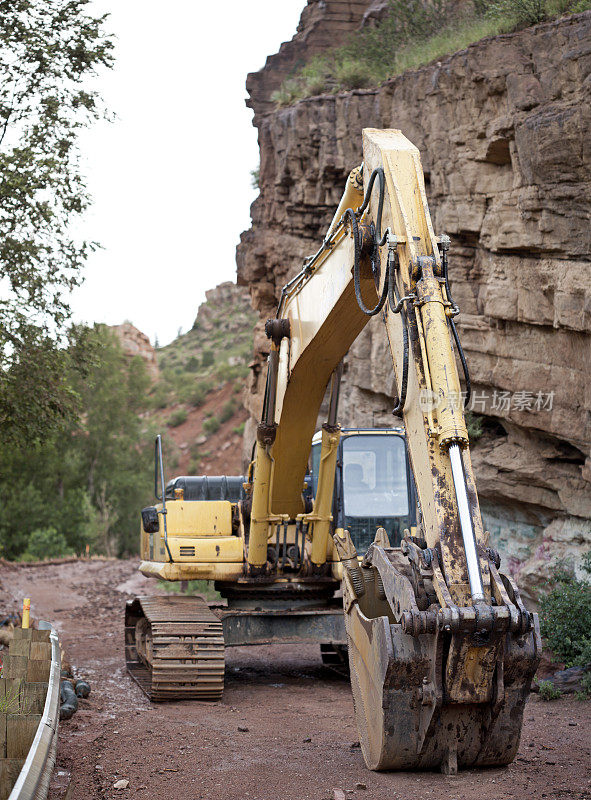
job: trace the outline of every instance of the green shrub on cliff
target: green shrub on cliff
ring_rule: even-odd
[[[542,680],[539,684],[539,694],[541,699],[545,701],[552,701],[558,699],[562,696],[561,690],[557,688],[553,685],[551,681],[547,680]]]
[[[540,600],[540,620],[541,632],[552,652],[568,666],[586,666],[591,664],[591,582],[576,577],[573,570],[568,565],[560,564],[554,570],[551,580],[551,591]],[[583,570],[591,579],[591,551],[583,559]]]
[[[206,435],[210,435],[216,433],[219,429],[221,424],[217,417],[212,415],[212,416],[204,420],[202,427],[203,430]]]
[[[291,105],[301,99],[321,94],[358,89],[374,86],[407,70],[415,68],[462,49],[487,36],[503,33],[548,19],[561,14],[582,11],[591,7],[591,0],[477,0],[469,4],[462,4],[461,16],[457,11],[458,4],[453,0],[390,0],[386,14],[376,25],[370,25],[354,33],[346,43],[321,55],[316,55],[296,73],[289,76],[271,98],[280,107]]]
[[[188,413],[186,409],[180,408],[173,413],[168,420],[167,425],[170,427],[177,427],[184,423],[187,419]]]
[[[487,11],[489,15],[513,19],[518,27],[537,24],[555,16],[567,13],[577,13],[591,8],[591,3],[586,0],[496,0],[488,5]]]

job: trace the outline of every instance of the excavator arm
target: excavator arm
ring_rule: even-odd
[[[336,420],[336,379],[328,420],[323,426],[320,476],[313,510],[306,509],[302,492],[310,446],[326,386],[353,342],[372,316],[381,315],[390,346],[398,390],[396,409],[403,417],[420,512],[416,537],[407,532],[400,548],[392,548],[382,528],[361,561],[346,530],[335,535],[335,545],[344,567],[344,602],[355,710],[364,757],[370,769],[437,767],[452,773],[460,765],[509,763],[517,752],[524,705],[541,652],[537,616],[526,611],[513,580],[499,573],[499,560],[483,527],[469,450],[457,361],[465,363],[453,320],[458,310],[451,296],[447,273],[448,238],[435,236],[429,213],[419,152],[399,131],[366,129],[363,133],[363,169],[354,170],[322,246],[283,291],[276,318],[266,324],[271,344],[263,418],[257,432],[247,566],[250,576],[263,578],[268,571],[267,545],[276,525],[299,519],[308,532],[310,569],[322,570],[326,558],[339,427]]]

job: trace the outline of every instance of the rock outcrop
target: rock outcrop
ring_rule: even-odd
[[[253,315],[249,294],[243,286],[238,286],[235,282],[228,281],[220,284],[214,288],[205,292],[206,299],[199,307],[193,328],[209,332],[223,325],[224,331],[229,334],[238,332],[245,336],[244,325],[250,325]]]
[[[374,0],[370,3],[366,0],[309,0],[302,13],[296,33],[291,41],[282,44],[278,53],[267,58],[265,65],[260,71],[247,75],[246,87],[249,94],[248,106],[254,109],[255,114],[272,111],[274,106],[270,96],[296,68],[312,56],[342,43],[348,35],[360,26],[367,14],[373,11],[379,16],[386,4],[385,0]]]
[[[511,569],[530,598],[554,559],[581,555],[591,543],[591,11],[511,34],[485,39],[443,60],[402,75],[374,89],[306,99],[292,107],[273,111],[262,93],[251,96],[259,132],[261,194],[252,206],[252,228],[243,234],[238,250],[238,281],[248,286],[263,321],[274,309],[282,285],[300,268],[303,258],[315,250],[331,218],[349,169],[359,162],[362,127],[398,128],[420,148],[435,231],[451,235],[450,271],[454,296],[462,312],[457,322],[474,384],[474,412],[483,415],[484,431],[473,454],[485,522]],[[349,353],[341,416],[346,425],[390,425],[394,378],[380,321],[375,320],[366,329]],[[269,348],[259,325],[249,407],[253,418],[260,414],[263,358]]]
[[[119,340],[124,354],[131,359],[139,355],[143,360],[150,378],[154,383],[159,377],[159,372],[155,349],[152,346],[147,335],[142,332],[129,322],[125,322],[122,324],[110,327]]]

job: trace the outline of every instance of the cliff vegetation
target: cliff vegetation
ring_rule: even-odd
[[[389,0],[385,9],[349,36],[344,44],[324,52],[313,55],[306,64],[284,80],[271,97],[278,107],[288,106],[304,98],[329,93],[372,87],[407,70],[416,68],[459,50],[487,36],[501,34],[557,17],[566,13],[575,13],[591,8],[591,0],[499,0],[495,2],[446,0]]]

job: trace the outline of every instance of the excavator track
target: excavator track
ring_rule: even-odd
[[[127,669],[134,680],[152,701],[156,702],[189,699],[215,701],[221,698],[224,682],[224,641],[222,623],[202,598],[194,597],[141,596],[127,603],[125,621],[125,645]]]

